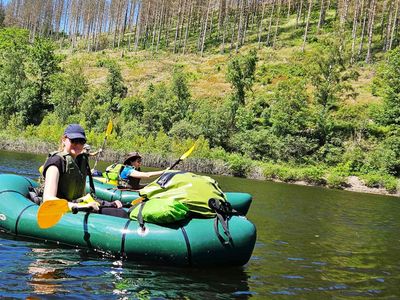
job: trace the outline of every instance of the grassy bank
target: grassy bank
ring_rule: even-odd
[[[344,166],[332,168],[321,166],[295,166],[286,164],[270,163],[265,163],[244,158],[240,156],[232,156],[228,159],[218,158],[211,158],[199,157],[195,150],[193,156],[180,163],[180,169],[198,173],[204,173],[217,175],[234,176],[260,180],[266,180],[282,182],[293,184],[316,186],[359,192],[368,193],[400,196],[400,182],[396,177],[379,174],[351,174]],[[9,137],[5,132],[0,132],[0,137],[3,142],[0,145],[0,150],[46,154],[57,149],[57,141],[49,142],[45,142],[42,140],[20,136]],[[183,152],[167,155],[158,153],[143,153],[144,157],[144,165],[149,167],[164,168],[172,164]],[[109,147],[104,151],[100,160],[113,162],[116,161],[122,161],[127,152],[116,149],[110,149]]]

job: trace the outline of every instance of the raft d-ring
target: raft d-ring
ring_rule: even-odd
[[[138,235],[143,237],[147,235],[149,233],[149,229],[147,227],[141,228],[143,227],[139,227],[137,230]]]
[[[0,221],[6,221],[7,218],[6,217],[4,214],[0,214]]]

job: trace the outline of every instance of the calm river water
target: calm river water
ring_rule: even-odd
[[[366,298],[389,299],[400,299],[400,198],[380,196],[235,178],[214,176],[225,191],[243,191],[251,193],[255,197],[247,217],[256,225],[258,232],[257,243],[252,257],[248,264],[241,268],[209,269],[205,270],[148,265],[117,260],[110,257],[104,257],[81,250],[64,248],[21,239],[0,232],[0,298],[30,298],[51,299],[65,297],[79,299],[228,299],[236,298],[268,299],[362,299]],[[0,173],[15,173],[34,178],[38,176],[37,170],[44,160],[44,156],[0,151]],[[99,168],[105,168],[106,164],[101,163]]]

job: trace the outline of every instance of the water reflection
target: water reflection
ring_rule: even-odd
[[[40,290],[31,293],[38,282],[40,289],[46,284],[54,288],[53,296],[60,297],[64,295],[87,295],[99,299],[185,299],[230,299],[234,298],[275,299],[293,298],[297,299],[356,298],[377,297],[383,299],[398,299],[400,294],[398,284],[400,280],[400,203],[399,198],[355,193],[311,187],[304,187],[260,181],[214,176],[224,190],[249,192],[255,197],[247,217],[257,226],[257,242],[250,262],[241,269],[190,269],[141,264],[116,260],[112,257],[105,257],[85,251],[51,246],[46,247],[39,243],[31,243],[0,234],[0,285],[1,297],[21,298],[34,295],[51,296]],[[44,160],[44,155],[32,159],[24,154],[6,154],[0,151],[0,172],[4,172],[5,168],[14,168],[12,172],[20,174],[33,174]],[[42,274],[38,269],[44,265],[47,269]],[[45,252],[31,250],[36,248],[46,248]],[[32,274],[27,271],[31,267]]]
[[[27,283],[32,287],[35,294],[53,294],[61,289],[61,284],[57,282],[57,279],[61,279],[65,277],[65,274],[63,273],[64,267],[72,263],[66,260],[58,259],[53,260],[46,258],[41,258],[47,256],[53,252],[54,252],[54,249],[33,248],[31,253],[27,255],[34,257],[32,263],[28,267],[28,273],[31,275],[31,279]]]
[[[146,265],[136,265],[130,262],[123,262],[119,271],[113,269],[113,274],[115,278],[115,293],[123,295],[129,295],[141,299],[153,298],[180,299],[201,299],[230,298],[234,296],[240,298],[245,299],[251,296],[252,292],[249,291],[248,278],[248,274],[241,268],[236,268],[210,269],[206,270],[202,269],[176,268],[165,267]]]

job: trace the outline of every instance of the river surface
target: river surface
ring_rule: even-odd
[[[72,249],[16,238],[0,231],[0,298],[25,299],[29,297],[39,299],[69,298],[80,299],[267,299],[400,299],[400,198],[325,189],[218,176],[214,176],[225,191],[243,191],[251,193],[254,199],[247,217],[257,226],[257,243],[249,263],[240,268],[203,269],[178,268],[143,264],[118,260],[111,257],[104,257],[82,250]],[[38,167],[44,162],[45,156],[0,151],[0,173],[12,173],[34,178],[38,176]],[[99,163],[99,169],[105,168],[106,163]]]

